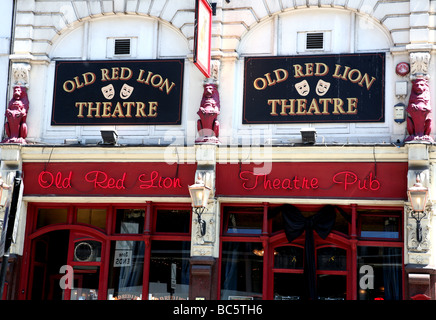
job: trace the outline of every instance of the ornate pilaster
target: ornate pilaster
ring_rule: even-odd
[[[201,234],[201,229],[200,224],[195,214],[193,214],[192,221],[191,246],[191,256],[203,256],[218,257],[219,252],[217,235],[219,235],[219,207],[217,202],[214,198],[215,192],[215,163],[217,146],[214,144],[200,144],[196,146],[196,152],[197,166],[196,177],[200,176],[205,185],[211,189],[211,192],[208,206],[201,216],[206,225],[206,231],[204,235]]]
[[[428,202],[420,220],[417,220],[421,217],[416,217],[409,202],[405,205],[405,209],[407,234],[407,248],[409,260],[409,264],[426,265],[430,264],[431,252],[431,228],[432,212],[433,210],[431,202]]]
[[[202,143],[196,145],[196,152],[197,170],[194,177],[200,177],[204,184],[211,189],[209,203],[206,209],[201,216],[201,222],[194,213],[192,219],[191,237],[190,286],[190,299],[216,299],[216,288],[217,280],[216,263],[219,253],[219,235],[220,221],[219,206],[218,202],[215,198],[215,169],[217,148],[217,144],[213,143]]]

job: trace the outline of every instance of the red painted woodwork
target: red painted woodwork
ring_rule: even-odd
[[[222,196],[267,197],[293,197],[340,198],[351,199],[355,198],[376,199],[406,199],[408,163],[374,163],[370,162],[336,163],[328,163],[312,162],[308,163],[296,162],[278,163],[274,162],[260,165],[248,164],[217,164],[216,187],[216,195]],[[266,174],[262,173],[265,168],[270,170]]]
[[[194,183],[196,164],[172,165],[161,163],[124,162],[120,163],[99,162],[99,163],[23,163],[24,179],[24,195],[127,195],[138,196],[142,195],[189,196],[188,185]]]

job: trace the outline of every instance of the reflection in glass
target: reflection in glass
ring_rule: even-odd
[[[294,246],[285,246],[281,247],[277,247],[274,252],[274,268],[293,269],[303,269],[303,252],[304,252],[303,248]]]
[[[318,296],[320,300],[346,300],[346,283],[347,277],[344,275],[336,275],[322,274],[317,276],[317,290]]]
[[[223,242],[222,247],[221,292],[221,299],[225,300],[230,299],[245,298],[262,299],[263,262],[263,256],[254,252],[262,252],[262,246],[260,243],[238,242]]]
[[[317,250],[317,270],[329,270],[346,271],[346,250],[334,247],[325,247]]]
[[[399,218],[397,217],[382,216],[366,215],[362,215],[361,220],[361,237],[370,238],[375,238],[398,239],[399,237]]]
[[[143,233],[144,228],[144,224],[145,210],[143,209],[116,209],[116,222],[115,233],[130,234],[134,234]]]
[[[263,214],[258,213],[236,212],[230,212],[228,218],[228,226],[226,232],[234,234],[261,234],[262,230],[263,220]]]
[[[152,241],[151,246],[150,272],[149,277],[149,300],[184,300],[189,298],[189,275],[190,241]]]
[[[90,225],[103,229],[107,228],[106,227],[106,214],[107,210],[105,209],[97,209],[79,208],[77,211],[77,223],[81,223]]]
[[[71,293],[70,300],[98,300],[99,270],[100,268],[97,266],[74,266],[74,283]]]
[[[365,270],[365,272],[360,272],[358,278],[358,300],[400,300],[402,297],[402,248],[390,247],[375,247],[363,246],[358,248],[358,270]]]
[[[40,228],[48,225],[55,224],[63,223],[67,223],[67,221],[68,209],[62,209],[56,208],[54,209],[39,209],[38,211],[37,222],[37,228]]]
[[[302,299],[304,292],[305,284],[304,279],[304,275],[301,273],[274,273],[274,300],[298,300]]]
[[[143,241],[112,241],[111,248],[111,255],[109,271],[108,288],[108,300],[138,300],[142,299],[142,288],[145,245]]]
[[[191,219],[190,218],[190,210],[158,210],[156,217],[156,232],[166,232],[185,233],[189,233]]]

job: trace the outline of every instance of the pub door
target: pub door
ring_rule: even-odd
[[[29,286],[27,292],[27,299],[36,300],[96,300],[101,290],[101,264],[102,242],[86,233],[62,229],[45,233],[34,238],[32,241],[31,257],[29,275]],[[67,278],[71,279],[69,284]]]
[[[269,254],[269,265],[271,265],[269,276],[271,286],[269,289],[269,298],[277,300],[301,300],[306,299],[307,295],[305,291],[309,287],[305,275],[305,255],[306,255],[304,234],[289,244],[284,233],[281,233],[271,239]],[[335,234],[331,234],[324,240],[316,235],[314,236],[315,244],[315,252],[314,261],[316,269],[315,281],[316,287],[317,299],[324,300],[344,300],[351,299],[351,261],[350,246],[343,237]]]

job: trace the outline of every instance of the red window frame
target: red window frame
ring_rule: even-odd
[[[404,213],[402,207],[380,206],[371,206],[351,204],[346,206],[341,206],[351,217],[351,221],[347,235],[334,230],[330,234],[324,241],[314,232],[315,238],[316,250],[325,246],[331,246],[345,249],[347,253],[347,271],[317,270],[317,274],[347,275],[347,300],[357,300],[357,284],[358,280],[357,261],[357,247],[362,246],[389,247],[398,247],[402,249],[402,298],[404,299],[405,293],[404,268],[403,217]],[[268,213],[269,203],[221,203],[221,212],[220,251],[218,266],[218,277],[217,294],[218,300],[221,296],[222,243],[230,241],[251,242],[258,242],[263,244],[264,251],[263,268],[263,281],[262,300],[273,300],[273,278],[274,272],[295,273],[303,272],[302,270],[284,269],[274,269],[274,258],[272,252],[277,247],[289,244],[283,231],[272,233],[272,221],[268,219]],[[358,215],[370,210],[382,210],[387,212],[379,214],[383,216],[398,216],[400,222],[398,239],[360,238],[360,220]],[[263,206],[263,225],[261,234],[248,234],[241,235],[226,233],[228,222],[224,213],[226,207],[236,207],[248,210],[254,207],[258,208]],[[310,211],[323,206],[321,205],[297,205],[302,211],[306,210]],[[304,246],[304,234],[292,242],[292,244]]]
[[[157,211],[161,209],[167,209],[190,210],[189,222],[192,220],[192,208],[190,203],[176,203],[172,204],[153,202],[148,201],[144,204],[125,204],[85,203],[72,203],[68,204],[56,203],[29,203],[27,213],[27,219],[24,246],[24,252],[31,253],[24,256],[24,266],[20,275],[20,291],[19,300],[31,299],[31,285],[33,277],[34,253],[35,248],[32,244],[33,240],[51,231],[60,230],[70,230],[70,236],[68,246],[68,256],[67,263],[72,266],[93,265],[100,267],[98,300],[107,300],[107,291],[109,270],[111,241],[144,241],[146,246],[144,254],[143,283],[143,287],[142,296],[144,300],[148,300],[149,284],[150,257],[151,247],[150,242],[154,240],[169,241],[191,241],[190,229],[187,233],[162,233],[155,232],[155,224]],[[116,209],[145,209],[144,229],[142,234],[125,234],[115,233],[116,213]],[[86,262],[74,261],[73,253],[74,249],[74,241],[72,241],[74,234],[79,234],[83,235],[88,239],[102,242],[101,257],[101,262]],[[76,222],[78,208],[97,209],[106,208],[106,230],[96,227]],[[49,209],[68,208],[67,223],[55,224],[37,228],[37,219],[38,209]]]

